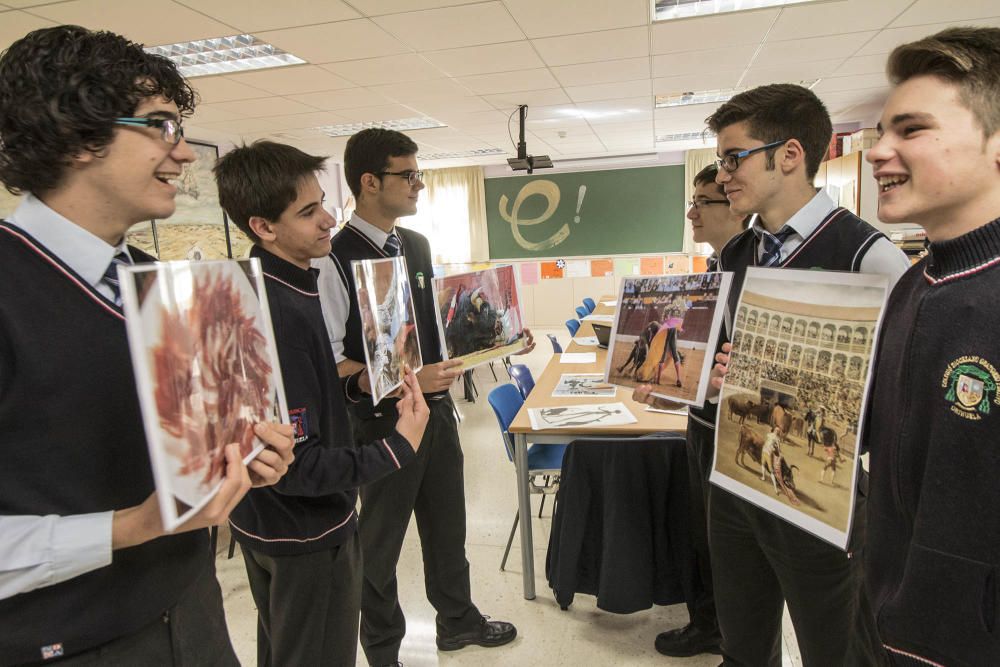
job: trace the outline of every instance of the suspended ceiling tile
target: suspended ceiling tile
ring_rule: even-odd
[[[371,20],[417,50],[424,51],[435,49],[454,48],[521,40],[526,37],[500,2],[484,3],[418,11],[376,17]]]
[[[505,5],[528,36],[534,38],[581,33],[602,30],[648,25],[650,18],[650,7],[647,0],[576,0],[505,0]]]
[[[266,97],[268,92],[255,87],[235,81],[230,75],[215,75],[217,76],[197,77],[189,80],[190,84],[198,93],[203,103],[218,103],[246,99]]]
[[[651,29],[652,53],[657,54],[698,50],[710,46],[723,50],[739,45],[760,43],[764,39],[781,10],[773,9],[767,9],[685,19],[673,20],[654,24]]]
[[[463,77],[456,79],[459,83],[466,86],[475,93],[481,95],[497,94],[521,90],[540,90],[558,87],[558,83],[547,68],[536,69]]]
[[[242,32],[252,33],[259,30],[271,30],[361,18],[360,14],[339,0],[326,0],[319,2],[312,0],[282,0],[278,3],[271,0],[174,0],[179,4],[185,5],[217,20],[238,28]]]
[[[652,95],[651,81],[647,78],[639,80],[586,86],[570,87],[566,88],[566,93],[576,103],[627,98],[635,98]]]
[[[362,88],[349,88],[347,89],[302,94],[289,96],[288,98],[317,109],[332,110],[378,106],[390,102],[384,95],[370,89]]]
[[[301,65],[263,70],[231,75],[231,79],[239,83],[243,83],[266,91],[275,95],[289,95],[319,91],[326,91],[354,87],[355,84],[320,67],[313,65]]]
[[[415,54],[407,53],[405,54],[353,60],[322,65],[324,69],[353,82],[357,85],[372,86],[394,83],[431,80],[445,77],[444,73],[425,59]]]
[[[768,40],[759,50],[752,65],[763,67],[781,65],[790,61],[803,62],[844,58],[852,54],[877,34],[875,31],[867,31],[807,39],[797,39],[778,41]]]
[[[650,63],[648,57],[626,59],[555,67],[551,71],[563,86],[581,86],[644,79],[650,79]]]
[[[544,67],[545,63],[537,55],[530,42],[523,40],[515,42],[426,52],[422,55],[447,74],[453,77],[538,68]]]
[[[566,36],[531,40],[544,61],[550,66],[556,66],[649,56],[649,29],[645,27],[638,27]]]
[[[366,19],[321,24],[311,26],[255,33],[259,38],[292,53],[312,63],[318,64],[407,53],[411,50],[372,22]],[[403,60],[396,64],[403,67]]]

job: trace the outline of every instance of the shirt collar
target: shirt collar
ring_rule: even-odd
[[[96,287],[101,281],[114,256],[120,252],[127,252],[125,239],[116,247],[110,245],[95,235],[56,212],[32,194],[26,193],[10,220],[13,224],[26,232],[92,286]]]
[[[807,238],[826,218],[833,210],[837,208],[837,204],[829,197],[823,189],[819,189],[810,201],[789,218],[785,225],[793,229],[801,239]],[[759,238],[763,225],[759,216],[752,221],[751,228]]]
[[[348,223],[361,232],[380,248],[383,248],[389,235],[385,232],[360,217],[357,212],[353,212],[351,220]],[[392,231],[395,234],[395,225]]]
[[[298,290],[312,294],[317,293],[317,277],[320,271],[315,268],[303,269],[279,257],[259,246],[255,245],[251,250],[250,256],[260,258],[262,270],[270,276]]]

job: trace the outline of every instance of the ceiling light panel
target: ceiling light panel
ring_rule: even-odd
[[[422,161],[449,159],[466,158],[506,154],[505,150],[497,148],[490,148],[486,149],[479,149],[451,152],[425,153],[420,153],[418,157]]]
[[[749,10],[811,3],[819,0],[652,0],[653,8],[653,21],[661,21],[729,13]]]
[[[678,92],[656,95],[655,100],[655,108],[665,108],[713,103],[723,103],[748,88],[727,88],[697,91]],[[820,80],[820,79],[793,82],[811,90]]]
[[[149,53],[166,57],[176,64],[181,74],[188,78],[202,76],[288,66],[306,62],[298,57],[263,41],[250,34],[243,34],[174,44],[149,47],[144,49]]]
[[[366,129],[376,128],[403,131],[447,127],[444,123],[428,117],[407,118],[373,121],[365,121],[332,125],[328,125],[311,128],[332,137],[349,136]]]

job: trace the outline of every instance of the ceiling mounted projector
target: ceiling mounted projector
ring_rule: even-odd
[[[513,171],[527,171],[528,174],[532,174],[534,169],[547,168],[553,167],[553,163],[549,156],[545,155],[533,156],[527,154],[525,138],[525,123],[527,111],[527,105],[519,105],[518,109],[519,113],[519,141],[517,145],[517,157],[507,159],[508,163]]]

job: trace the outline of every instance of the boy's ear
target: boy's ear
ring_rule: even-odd
[[[367,172],[362,175],[360,180],[362,193],[374,194],[379,190],[380,180],[376,175],[370,172]]]
[[[251,216],[248,222],[251,229],[262,241],[273,241],[276,236],[273,230],[273,223],[262,217],[258,216]]]
[[[783,172],[787,174],[795,171],[798,166],[805,164],[805,151],[799,140],[793,138],[786,142],[782,150],[783,154],[780,161],[780,166]]]

